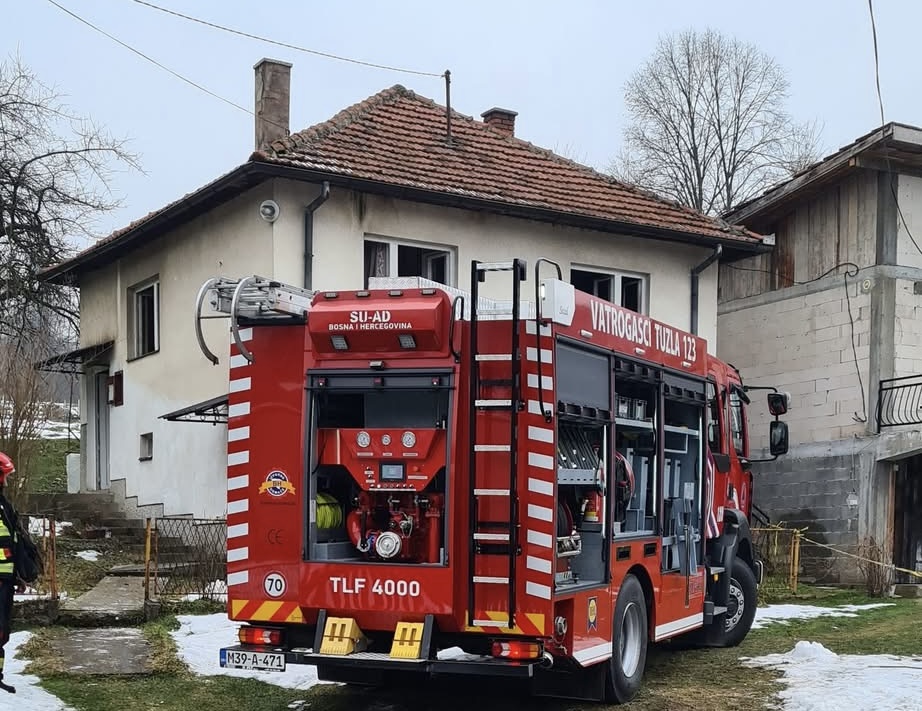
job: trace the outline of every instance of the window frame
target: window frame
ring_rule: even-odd
[[[609,281],[609,291],[613,298],[605,299],[593,292],[593,295],[623,308],[627,308],[622,303],[622,280],[626,277],[640,280],[641,284],[640,295],[640,310],[636,312],[645,315],[649,315],[650,305],[650,274],[594,266],[577,263],[570,263],[570,283],[573,283],[573,270],[585,273],[593,277],[594,286],[600,282]]]
[[[422,250],[423,273],[418,276],[435,281],[431,276],[433,263],[436,259],[446,258],[445,268],[446,278],[445,286],[457,287],[457,247],[452,245],[399,239],[370,234],[365,234],[363,238],[363,284],[367,289],[368,277],[364,273],[364,261],[365,247],[369,242],[383,244],[388,247],[387,260],[388,274],[385,278],[394,278],[399,277],[399,247],[406,247]]]
[[[134,361],[158,353],[160,349],[160,339],[161,295],[159,274],[128,287],[128,342],[129,348],[128,361]],[[139,310],[139,296],[149,289],[153,289],[153,331],[152,335],[153,347],[149,350],[143,350],[142,341],[142,334],[139,328],[142,319]]]
[[[738,394],[732,386],[728,389],[727,400],[727,410],[729,437],[728,445],[732,447],[738,458],[744,459],[748,459],[749,455],[747,444],[748,442],[748,436],[745,406],[745,402],[739,393]],[[734,429],[735,424],[734,409],[738,414],[739,431]],[[740,447],[737,447],[737,432],[739,436]]]

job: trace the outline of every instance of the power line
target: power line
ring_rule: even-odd
[[[229,33],[301,52],[367,67],[408,74],[438,78],[445,77],[444,73],[436,73],[403,68],[360,60],[302,47],[264,37],[221,25],[188,15],[141,0],[132,0],[137,4],[193,22]]]
[[[879,61],[877,33],[873,5],[873,0],[868,0],[869,11],[870,15],[873,43],[874,58],[876,85],[877,94],[880,111],[881,127],[885,123],[883,102],[880,82]]]
[[[54,0],[47,1],[73,18],[132,52],[184,82],[205,93],[235,108],[252,115],[252,111],[233,101],[221,96],[201,85],[169,68],[153,58],[119,39],[87,20],[64,7]]]
[[[885,125],[885,118],[881,87],[877,32],[873,4],[873,0],[868,0],[868,4],[871,24],[874,54],[874,63],[877,97],[880,111],[881,127]],[[887,170],[890,188],[899,217],[908,236],[918,252],[922,255],[922,249],[916,241],[909,227],[901,208],[893,179],[889,150],[885,149],[884,154],[887,165]]]

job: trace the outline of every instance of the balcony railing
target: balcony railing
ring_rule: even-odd
[[[882,428],[905,425],[915,425],[922,424],[922,374],[904,377],[881,380],[877,406],[876,418],[878,433]]]

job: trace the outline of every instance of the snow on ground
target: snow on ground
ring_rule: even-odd
[[[37,685],[39,680],[36,676],[22,674],[28,661],[15,658],[19,647],[27,641],[30,636],[30,632],[17,632],[12,634],[8,643],[5,647],[6,656],[4,674],[4,681],[16,687],[16,694],[7,696],[4,692],[0,692],[3,696],[0,700],[0,708],[13,708],[31,711],[68,711],[70,707],[65,706],[63,702]]]
[[[32,516],[29,519],[28,533],[32,536],[47,537],[50,532],[50,519],[39,516]],[[73,526],[73,523],[68,521],[55,521],[55,532],[56,536],[61,535],[65,528]]]
[[[318,683],[315,667],[301,665],[291,666],[284,672],[253,671],[221,668],[219,662],[219,648],[236,645],[239,623],[229,620],[225,612],[204,616],[184,615],[177,618],[181,625],[180,629],[171,633],[176,643],[179,656],[193,672],[202,675],[223,675],[255,679],[287,688],[298,689],[307,689]]]
[[[820,617],[857,617],[860,611],[890,606],[894,603],[876,603],[863,605],[841,605],[834,607],[824,607],[809,605],[783,604],[757,608],[752,629],[761,629],[772,623],[786,624],[790,620],[814,619]]]
[[[26,586],[24,592],[14,594],[14,601],[26,601],[44,599],[51,599],[51,594],[46,592],[41,592],[30,586]],[[59,592],[59,600],[64,601],[68,599],[68,594],[65,592]]]
[[[82,551],[79,551],[74,554],[76,557],[80,558],[85,561],[90,562],[98,562],[101,552],[94,550],[86,550]]]
[[[745,665],[768,667],[782,671],[784,675],[780,681],[788,687],[778,694],[785,710],[808,711],[839,711],[846,708],[850,711],[918,711],[922,697],[922,657],[915,658],[886,655],[837,655],[816,642],[799,641],[793,649],[785,654],[774,654],[743,661]]]
[[[183,596],[181,600],[188,601],[195,601],[203,598],[221,602],[226,602],[227,598],[227,589],[226,582],[222,580],[215,580],[207,585],[204,593],[191,593]]]

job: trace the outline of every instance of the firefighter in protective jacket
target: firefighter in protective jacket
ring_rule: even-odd
[[[0,452],[0,689],[14,694],[16,689],[3,683],[3,669],[5,657],[4,647],[10,638],[15,589],[24,590],[22,583],[18,581],[14,559],[18,522],[18,517],[13,507],[4,494],[4,487],[9,476],[15,472],[15,465],[8,455]]]

